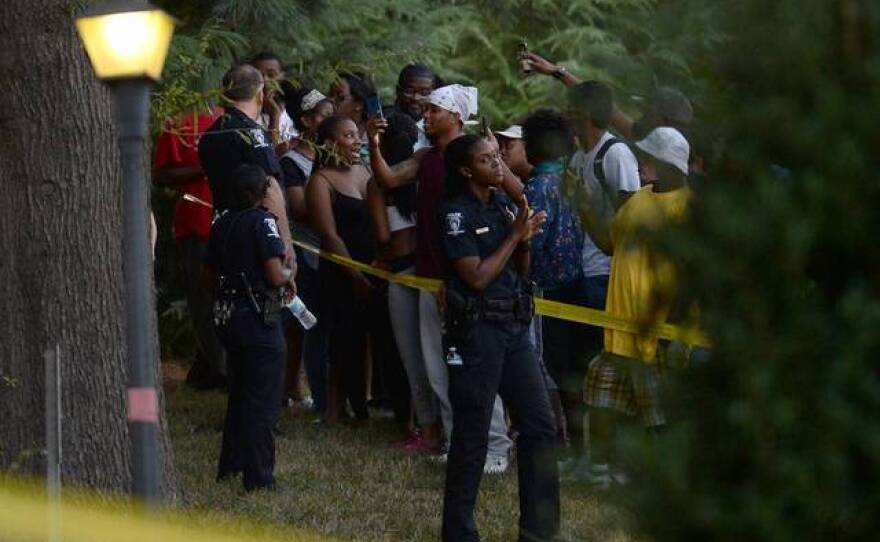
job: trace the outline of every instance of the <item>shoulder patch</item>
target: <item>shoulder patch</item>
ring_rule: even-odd
[[[275,219],[271,218],[264,218],[264,222],[268,228],[269,232],[266,237],[280,238],[280,236]]]
[[[253,148],[259,148],[268,147],[268,143],[266,141],[263,130],[260,128],[252,128],[250,131],[253,142]]]
[[[451,212],[446,214],[445,218],[447,226],[447,234],[455,236],[465,233],[461,228],[463,218],[463,214],[460,212]]]

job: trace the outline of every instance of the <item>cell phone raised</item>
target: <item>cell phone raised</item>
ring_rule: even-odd
[[[523,41],[519,43],[517,51],[517,59],[520,63],[521,70],[522,74],[527,76],[532,74],[532,67],[530,61],[528,60],[529,50],[527,43]]]
[[[368,96],[366,104],[368,115],[371,117],[376,117],[384,119],[381,102],[379,97],[376,93],[376,95]]]

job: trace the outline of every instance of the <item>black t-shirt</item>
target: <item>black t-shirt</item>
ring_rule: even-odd
[[[254,289],[268,288],[262,264],[267,260],[276,257],[283,259],[285,255],[285,248],[278,229],[275,217],[261,206],[244,210],[230,210],[223,213],[213,224],[210,235],[205,257],[205,263],[213,268],[218,275],[232,278],[234,286],[241,287],[238,277],[243,272]]]
[[[475,256],[485,260],[500,247],[510,231],[510,220],[507,214],[508,210],[515,214],[516,209],[511,200],[503,193],[495,190],[488,203],[483,203],[469,191],[446,201],[441,209],[439,229],[441,234],[444,251],[449,267],[447,274],[449,287],[468,296],[483,296],[489,299],[509,299],[524,291],[524,282],[514,268],[512,257],[502,271],[488,286],[482,293],[471,290],[456,274],[451,264],[454,260]]]
[[[201,137],[198,149],[200,161],[210,184],[215,210],[219,212],[229,209],[232,204],[233,175],[238,166],[245,164],[254,164],[262,167],[265,172],[282,182],[282,172],[269,135],[259,124],[235,107],[229,107],[211,126]]]

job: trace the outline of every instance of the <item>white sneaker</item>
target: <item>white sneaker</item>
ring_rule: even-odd
[[[583,483],[601,489],[608,489],[611,485],[613,481],[610,469],[608,464],[594,464],[589,467],[589,469],[582,473],[580,478]]]
[[[608,489],[614,481],[610,470],[608,464],[591,464],[587,461],[581,461],[576,467],[568,471],[566,475],[561,477],[561,481],[570,483],[588,485],[600,489]]]
[[[613,482],[618,485],[626,485],[630,483],[630,478],[628,474],[624,471],[616,468],[612,469],[610,474]]]
[[[437,454],[428,455],[427,457],[430,462],[440,465],[444,465],[448,463],[448,446],[444,445],[441,448],[441,453]]]
[[[491,475],[502,474],[506,472],[509,466],[509,462],[506,456],[488,456],[484,465],[484,473]]]

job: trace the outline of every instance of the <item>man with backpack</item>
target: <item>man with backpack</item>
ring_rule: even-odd
[[[624,141],[615,137],[608,129],[613,111],[613,98],[611,89],[606,85],[593,80],[572,86],[569,95],[569,114],[581,148],[571,157],[569,174],[577,177],[571,182],[580,183],[590,198],[595,216],[606,223],[610,221],[621,204],[641,187],[636,157]],[[584,326],[583,342],[586,355],[580,358],[581,363],[569,368],[559,382],[569,424],[571,447],[571,457],[562,465],[563,477],[571,479],[580,479],[588,475],[590,466],[588,457],[584,449],[583,421],[584,415],[581,388],[589,360],[602,349],[602,329],[594,326]],[[604,311],[612,259],[599,249],[593,239],[588,234],[584,240],[582,259],[584,279],[582,297],[588,307]]]

